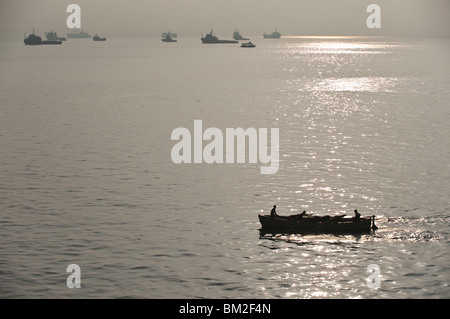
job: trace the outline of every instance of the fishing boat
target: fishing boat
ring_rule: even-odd
[[[262,226],[262,231],[266,233],[286,233],[290,234],[297,233],[360,233],[369,232],[377,228],[375,224],[375,216],[355,218],[349,217],[345,217],[345,215],[331,216],[322,216],[302,215],[280,216],[278,215],[274,216],[259,214],[259,220]]]
[[[242,42],[241,47],[246,48],[252,48],[257,46],[250,41],[247,43],[243,43]]]

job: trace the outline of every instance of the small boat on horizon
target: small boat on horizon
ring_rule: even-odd
[[[241,36],[238,29],[235,29],[234,33],[233,34],[233,39],[236,40],[240,41],[241,40],[250,40],[247,38],[245,38]]]
[[[257,46],[250,41],[246,43],[243,43],[242,42],[241,47],[246,48],[252,48]]]
[[[93,41],[106,41],[106,38],[102,38],[97,35],[96,34],[93,38]]]
[[[168,34],[172,39],[177,38],[177,33],[175,33],[168,31],[170,32],[164,32],[161,34],[161,38],[166,38]]]
[[[161,41],[166,42],[177,42],[177,40],[172,39],[171,34],[170,32],[167,32],[165,38],[162,38]]]

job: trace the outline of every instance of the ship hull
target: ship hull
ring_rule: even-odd
[[[238,43],[238,41],[232,40],[214,40],[212,41],[205,38],[201,38],[202,43],[205,44],[227,44]]]
[[[58,45],[62,44],[62,41],[50,40],[37,42],[33,41],[28,41],[24,40],[25,45]]]
[[[264,34],[263,37],[266,38],[277,39],[281,37],[282,36],[278,36],[268,35]]]

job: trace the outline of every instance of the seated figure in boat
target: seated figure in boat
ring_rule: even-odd
[[[361,215],[356,209],[354,210],[355,216],[355,221],[359,221],[361,216]]]

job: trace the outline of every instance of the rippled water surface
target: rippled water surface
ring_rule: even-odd
[[[103,43],[80,39],[67,41],[60,46],[25,46],[20,42],[0,42],[0,297],[12,298],[364,298],[449,298],[450,148],[450,44],[449,39],[351,38],[283,38],[276,40],[253,37],[255,49],[242,49],[235,45],[202,45],[199,38],[179,38],[177,43],[163,43],[158,39],[109,39]],[[260,164],[173,164],[171,132],[181,126],[192,131],[195,119],[203,121],[203,128],[280,128],[280,168],[275,175],[260,175]],[[260,237],[257,213],[268,213],[274,203],[282,216],[307,211],[321,215],[350,214],[356,207],[362,215],[376,215],[379,230],[365,235],[280,235]],[[81,269],[81,289],[67,289],[67,265],[78,264]],[[376,290],[367,286],[368,265],[379,265],[382,285]]]

